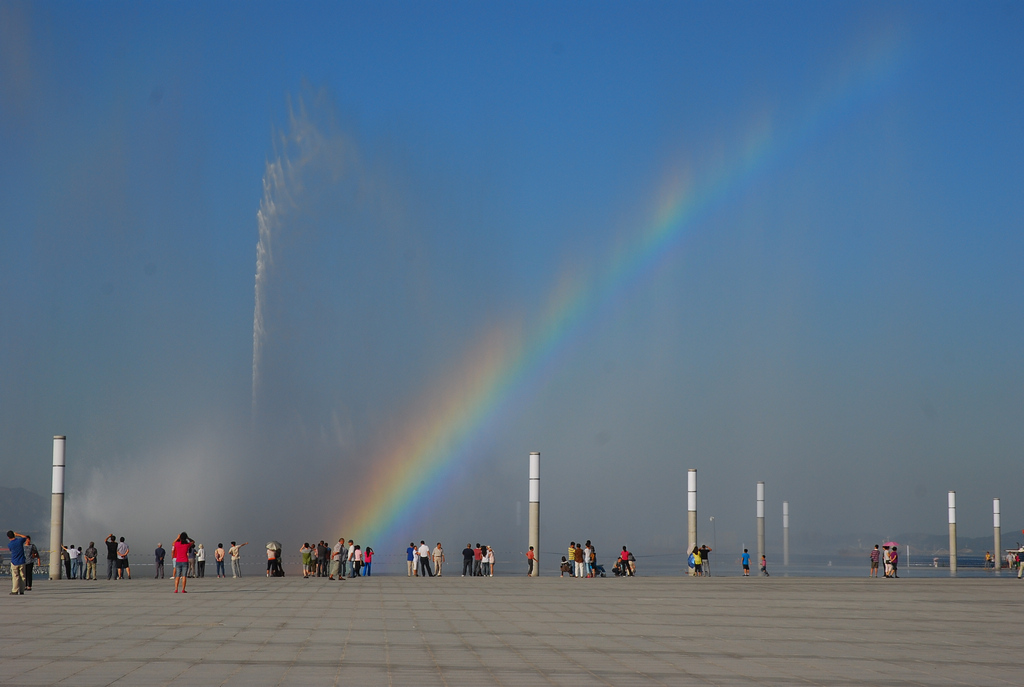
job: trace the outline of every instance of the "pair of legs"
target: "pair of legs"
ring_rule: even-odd
[[[156,568],[155,579],[159,579],[164,578],[164,564],[162,561],[158,561],[155,565]]]
[[[233,577],[241,577],[240,565],[240,561],[236,559],[232,559],[231,563],[232,565]]]
[[[12,585],[12,590],[9,594],[16,595],[24,594],[26,586],[25,569],[26,565],[11,565]]]
[[[179,582],[180,584],[182,593],[187,593],[185,589],[187,582],[188,562],[176,562],[174,564],[175,568],[174,573],[175,593],[178,593]]]

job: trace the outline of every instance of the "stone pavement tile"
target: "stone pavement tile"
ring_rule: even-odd
[[[219,685],[232,677],[238,671],[238,666],[229,664],[215,663],[205,663],[196,665],[192,665],[173,678],[178,684],[191,686]],[[148,684],[159,684],[155,680]],[[130,684],[139,684],[137,681]]]
[[[20,657],[8,659],[1,654],[2,662],[0,662],[0,680],[5,684],[17,684],[9,679],[11,676],[15,676],[27,673],[52,662],[48,659],[30,658],[22,658]]]
[[[327,663],[334,663],[340,661],[342,654],[340,647],[317,646],[319,647],[306,647],[299,651],[295,660],[297,664],[310,663],[318,664]]]
[[[373,665],[377,664],[386,665],[387,663],[386,653],[383,647],[354,647],[350,646],[345,649],[341,658],[342,662],[346,664],[351,663],[367,665]]]
[[[433,661],[438,665],[448,668],[457,668],[468,669],[478,667],[481,665],[480,659],[476,653],[463,647],[453,648],[434,649],[431,653]]]
[[[335,629],[321,629],[314,632],[310,637],[309,641],[312,643],[332,645],[336,646],[342,644],[348,640],[354,634],[347,630]]]
[[[231,628],[219,625],[204,628],[195,638],[197,641],[208,642],[222,642],[234,639],[238,634],[237,628]]]
[[[139,665],[136,669],[122,677],[118,682],[125,685],[151,684],[165,682],[170,682],[176,678],[191,667],[191,663],[183,661],[154,661]]]
[[[334,684],[338,670],[335,666],[308,666],[300,663],[288,669],[287,678],[289,684],[302,685],[317,685]]]
[[[28,671],[14,673],[15,678],[9,684],[40,685],[50,685],[55,684],[73,675],[84,666],[80,664],[76,665],[66,665],[59,661],[50,661]]]
[[[609,685],[661,685],[666,684],[665,680],[648,675],[624,671],[600,673],[580,675],[580,674],[556,675],[556,684],[563,685],[578,685],[582,681],[593,683]]]
[[[356,685],[360,686],[398,684],[389,680],[389,672],[386,666],[382,664],[369,666],[365,665],[342,665],[337,675],[337,684],[344,685]]]
[[[467,644],[464,638],[458,635],[452,634],[446,634],[443,637],[435,634],[427,634],[424,638],[424,646],[432,653],[460,652],[465,651]]]
[[[75,679],[76,684],[80,679],[83,684],[111,684],[117,680],[133,672],[144,664],[139,662],[111,661],[95,662],[84,668],[76,674]]]
[[[288,666],[256,664],[240,666],[238,670],[225,678],[222,684],[241,687],[242,686],[282,685],[294,684],[288,678]]]

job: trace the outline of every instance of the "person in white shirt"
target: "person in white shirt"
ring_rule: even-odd
[[[68,547],[68,552],[70,560],[70,564],[71,572],[68,579],[77,579],[79,575],[79,553],[73,544]]]
[[[196,552],[197,570],[197,577],[205,577],[205,550],[203,544],[199,544]]]
[[[347,560],[351,567],[350,574],[349,576],[353,578],[356,577],[356,569],[355,562],[356,562],[354,541],[350,539],[348,543],[348,549]]]
[[[417,552],[419,558],[420,572],[420,577],[433,577],[433,573],[430,566],[430,550],[423,540],[422,540]]]
[[[125,542],[125,538],[121,537],[117,546],[117,579],[120,580],[126,578],[130,580],[131,578],[128,556],[130,552],[129,547]]]

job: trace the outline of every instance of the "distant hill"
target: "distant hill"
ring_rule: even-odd
[[[5,532],[12,529],[33,536],[41,541],[48,538],[50,507],[48,499],[22,488],[14,488],[0,487],[0,532]]]

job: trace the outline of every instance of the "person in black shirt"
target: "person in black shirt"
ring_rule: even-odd
[[[326,577],[328,573],[328,562],[330,557],[331,551],[324,541],[322,539],[317,546],[318,559],[317,576],[320,577]]]
[[[155,559],[156,573],[155,578],[164,578],[164,569],[166,552],[161,543],[159,543],[155,551]]]
[[[474,552],[472,547],[468,542],[463,552],[463,571],[462,576],[465,577],[468,570],[472,574],[474,559]]]
[[[712,550],[705,545],[707,544],[703,544],[700,548],[700,554],[706,576],[711,576],[710,567],[709,555]]]
[[[111,532],[106,539],[105,542],[107,549],[107,579],[110,580],[113,578],[114,569],[117,559],[117,541],[114,535]]]

